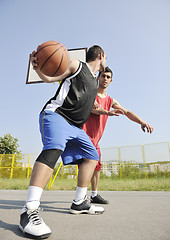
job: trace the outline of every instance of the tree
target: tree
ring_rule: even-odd
[[[3,136],[5,137],[0,137],[0,154],[19,154],[22,152],[18,150],[19,145],[18,143],[18,139],[13,137],[12,136],[11,134],[7,134],[5,135]]]
[[[13,137],[12,136],[11,134],[7,134],[3,136],[5,137],[0,137],[0,176],[1,178],[5,178],[10,176],[12,164],[13,154],[15,154],[14,162],[13,163],[13,167],[15,167],[15,169],[13,177],[15,176],[20,177],[23,171],[22,166],[22,161],[23,157],[22,153],[17,149],[19,148],[18,139]]]

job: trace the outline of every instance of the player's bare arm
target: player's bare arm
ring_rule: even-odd
[[[33,68],[39,76],[44,82],[49,83],[60,81],[61,81],[67,77],[71,74],[74,74],[78,68],[79,66],[79,61],[77,60],[73,60],[70,64],[68,68],[65,73],[62,74],[62,75],[55,77],[50,77],[43,74],[38,68],[38,63],[36,55],[36,51],[34,51],[33,53],[32,51],[31,58],[31,62],[33,66]]]
[[[106,115],[111,116],[118,116],[121,115],[119,114],[124,115],[124,112],[120,109],[115,109],[107,112],[109,113]]]
[[[113,110],[109,111],[106,110],[100,107],[100,106],[97,102],[96,100],[95,102],[92,109],[91,113],[98,115],[102,115],[115,116],[119,116],[120,114],[124,115],[124,112],[122,110],[118,109]]]
[[[145,132],[146,129],[148,133],[152,133],[153,131],[153,127],[151,125],[147,123],[139,117],[139,116],[132,112],[122,106],[115,100],[114,101],[112,107],[115,109],[119,109],[123,111],[124,113],[130,120],[135,122],[141,125],[141,129]]]

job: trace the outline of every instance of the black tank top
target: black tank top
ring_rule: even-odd
[[[56,92],[55,96],[48,101],[45,105],[42,111],[50,110],[59,114],[63,116],[69,123],[78,127],[82,128],[83,124],[87,121],[94,103],[97,92],[97,81],[94,75],[89,67],[87,63],[80,62],[78,70],[72,75],[63,80]]]

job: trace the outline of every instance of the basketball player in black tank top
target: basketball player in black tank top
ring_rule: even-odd
[[[42,112],[47,111],[61,118],[68,124],[79,131],[82,126],[87,120],[94,102],[97,91],[97,86],[95,78],[96,71],[103,71],[106,64],[106,56],[102,48],[96,45],[90,48],[87,53],[87,63],[81,63],[77,60],[73,60],[70,64],[66,72],[60,76],[56,77],[48,77],[44,75],[38,70],[37,65],[36,52],[34,51],[31,55],[31,60],[34,69],[43,81],[49,83],[58,81],[62,81],[55,95],[43,108]],[[50,229],[38,215],[38,207],[39,209],[41,195],[43,190],[51,176],[56,162],[62,153],[62,149],[58,148],[59,149],[46,149],[41,152],[34,165],[27,197],[26,202],[20,214],[21,219],[19,227],[22,232],[27,234],[32,237],[47,238],[51,233]],[[75,198],[71,206],[70,211],[72,213],[77,214],[85,212],[91,214],[103,213],[104,209],[101,207],[97,207],[87,202],[86,197],[87,189],[97,163],[97,160],[93,159],[84,158],[79,169],[78,181]],[[62,99],[62,93],[64,94],[64,98]],[[30,217],[34,215],[34,218]]]

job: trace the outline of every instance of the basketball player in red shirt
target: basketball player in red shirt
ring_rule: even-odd
[[[98,78],[99,82],[98,92],[96,98],[95,104],[89,117],[87,122],[83,125],[83,128],[87,134],[90,138],[97,150],[99,154],[99,160],[94,172],[93,176],[91,180],[92,189],[91,200],[92,203],[108,204],[109,202],[101,197],[98,193],[97,190],[100,176],[101,164],[101,156],[99,144],[99,140],[100,140],[103,134],[106,124],[109,115],[110,116],[119,116],[119,114],[122,114],[129,118],[130,120],[135,122],[141,125],[141,129],[145,132],[145,128],[146,129],[148,133],[152,133],[153,129],[153,127],[144,121],[138,116],[134,113],[128,110],[122,106],[114,99],[107,95],[106,90],[109,85],[112,81],[112,77],[113,73],[109,67],[106,67],[104,72],[99,72]],[[110,110],[112,108],[115,110]]]

